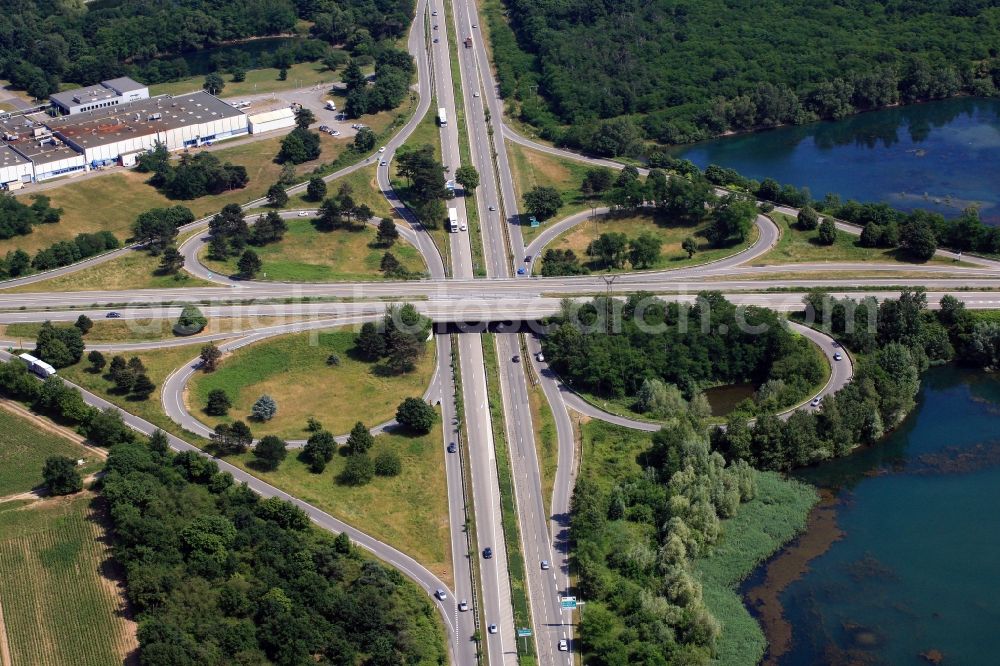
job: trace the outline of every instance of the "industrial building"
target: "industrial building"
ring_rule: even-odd
[[[271,131],[295,126],[295,112],[289,107],[283,107],[275,110],[254,114],[248,116],[248,121],[249,131],[253,134],[258,134]]]
[[[63,143],[51,135],[38,139],[30,139],[22,140],[10,146],[18,153],[25,157],[33,167],[33,181],[38,182],[59,176],[88,170],[84,156]]]
[[[9,146],[3,145],[0,149],[0,185],[9,190],[20,188],[22,183],[31,181],[33,173],[33,167],[30,161]]]
[[[149,91],[148,87],[127,77],[122,77],[105,81],[97,85],[69,90],[51,95],[50,100],[61,113],[67,115],[74,115],[90,111],[112,108],[149,98]]]
[[[171,150],[193,147],[249,133],[247,114],[205,92],[199,91],[183,95],[159,97],[59,118],[45,122],[51,131],[84,156],[85,163],[95,168],[119,163],[126,166],[134,164],[136,156],[152,149],[159,143]]]

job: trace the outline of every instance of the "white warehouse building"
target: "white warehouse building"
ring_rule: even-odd
[[[197,92],[175,96],[166,95],[128,104],[81,113],[47,122],[48,127],[69,145],[83,154],[85,164],[95,167],[117,164],[132,165],[137,155],[150,150],[159,142],[172,151],[246,134],[248,130],[247,114],[205,92]]]
[[[12,146],[14,150],[29,160],[33,166],[33,181],[38,182],[59,176],[73,173],[87,171],[86,157],[50,135],[41,139],[23,140]]]
[[[295,112],[289,107],[284,107],[275,110],[254,114],[248,116],[249,131],[253,134],[258,134],[270,131],[291,127],[295,125]]]
[[[30,182],[33,172],[32,163],[8,145],[0,145],[0,185],[5,189],[16,189],[20,187],[21,183]]]
[[[52,94],[50,100],[60,113],[71,115],[124,105],[136,101],[149,98],[149,91],[148,87],[127,77],[121,77],[104,81],[97,85],[69,90]]]

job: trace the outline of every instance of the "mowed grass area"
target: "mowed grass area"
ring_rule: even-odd
[[[124,602],[118,581],[107,577],[114,570],[108,537],[102,525],[103,521],[94,505],[95,495],[84,492],[67,498],[48,499],[27,504],[0,504],[0,602],[13,664],[70,664],[82,666],[105,666],[126,663],[126,658],[137,649],[134,623],[123,614]]]
[[[0,254],[18,248],[33,253],[58,241],[71,239],[79,233],[106,230],[111,232],[123,242],[130,236],[132,223],[139,214],[151,208],[176,205],[185,205],[199,218],[213,214],[229,203],[242,204],[264,196],[266,190],[278,180],[283,166],[273,161],[280,149],[281,135],[259,139],[240,139],[241,143],[227,146],[223,143],[211,150],[221,160],[246,167],[249,178],[247,187],[214,196],[210,195],[191,200],[171,200],[147,183],[151,175],[132,170],[118,169],[111,173],[97,175],[75,182],[71,181],[43,192],[51,201],[51,205],[64,210],[60,222],[35,226],[32,234],[0,241]],[[346,148],[348,141],[321,133],[322,152],[319,159],[296,166],[297,175],[303,176],[323,163],[332,161]],[[30,193],[18,198],[30,203]]]
[[[424,436],[388,433],[377,435],[370,456],[376,456],[382,450],[394,450],[402,459],[402,473],[396,477],[375,477],[371,483],[362,487],[345,486],[336,481],[346,463],[346,457],[337,453],[322,474],[314,474],[298,458],[299,450],[291,450],[283,463],[274,472],[259,472],[249,465],[252,455],[228,456],[226,460],[353,525],[413,557],[448,583],[452,583],[453,569],[451,561],[442,431],[439,418],[431,432]],[[335,424],[332,417],[321,416],[320,421],[329,429]]]
[[[152,382],[156,384],[156,388],[148,400],[133,400],[113,392],[114,384],[103,375],[90,372],[89,365],[85,359],[79,363],[59,370],[59,374],[65,379],[99,395],[129,412],[150,422],[162,429],[185,439],[190,443],[203,447],[207,441],[183,430],[167,417],[163,410],[161,401],[163,381],[173,372],[184,364],[197,358],[203,343],[194,342],[192,345],[123,354],[126,358],[137,357],[142,361]]]
[[[360,168],[345,176],[332,181],[327,184],[327,196],[331,196],[337,193],[342,184],[350,186],[352,199],[358,204],[366,204],[373,211],[374,215],[380,218],[386,217],[398,219],[393,209],[383,195],[377,184],[376,177],[377,165]],[[292,196],[284,208],[288,210],[311,210],[320,208],[321,202],[311,201],[303,193]]]
[[[67,438],[45,430],[29,420],[0,407],[0,497],[28,491],[43,484],[42,469],[46,459],[51,456],[64,456],[75,460],[82,459],[86,461],[84,466],[77,469],[85,476],[99,469],[103,463],[102,459],[92,451]]]
[[[555,421],[550,407],[540,385],[529,386],[528,395],[535,440],[536,452],[538,457],[541,479],[543,505],[547,515],[551,515],[551,503],[558,460],[558,439]]]
[[[368,281],[384,279],[379,265],[385,252],[391,252],[408,272],[416,276],[425,275],[426,268],[418,250],[400,238],[390,249],[376,244],[376,229],[369,225],[356,230],[317,231],[311,219],[296,218],[288,221],[288,231],[281,241],[252,249],[262,258],[263,266],[256,279],[295,282]],[[238,256],[223,262],[208,259],[206,248],[198,258],[202,263],[221,275],[234,275],[238,273]]]
[[[761,257],[758,262],[770,264],[820,262],[839,262],[924,263],[915,262],[899,249],[871,248],[863,247],[858,244],[859,236],[838,230],[835,243],[829,246],[821,245],[818,241],[818,230],[804,231],[799,228],[795,218],[783,213],[774,211],[768,215],[779,228],[781,234],[778,242],[772,250]],[[970,266],[974,265],[964,262],[958,262],[941,257],[933,257],[928,263],[943,263],[959,266]]]
[[[658,238],[662,243],[660,260],[646,270],[680,268],[718,260],[741,251],[757,240],[759,233],[755,226],[745,242],[720,248],[712,245],[703,235],[709,224],[707,220],[695,225],[680,225],[654,213],[622,216],[607,215],[583,222],[568,230],[548,244],[545,249],[569,249],[574,251],[584,265],[594,271],[620,272],[635,270],[629,265],[622,269],[607,269],[597,261],[590,261],[586,254],[587,246],[602,233],[624,233],[630,240],[646,233]],[[689,259],[686,252],[681,249],[681,242],[688,237],[693,237],[698,243],[698,251]]]
[[[84,337],[85,343],[137,342],[161,340],[180,339],[173,332],[173,327],[176,322],[176,318],[150,318],[148,319],[102,319],[94,321],[94,326]],[[261,315],[263,316],[217,317],[209,318],[207,327],[198,334],[184,337],[193,343],[202,337],[217,333],[231,333],[235,336],[264,327],[291,323],[299,319],[295,317]],[[22,338],[27,342],[34,341],[42,324],[38,322],[22,322],[0,326],[0,334],[8,338]]]
[[[756,475],[756,497],[742,505],[734,518],[722,521],[722,533],[710,556],[695,560],[694,570],[703,585],[703,598],[711,614],[720,622],[722,630],[716,645],[717,653],[715,662],[723,666],[740,666],[758,663],[764,655],[767,643],[759,624],[749,613],[738,590],[740,584],[753,570],[804,529],[810,511],[818,498],[813,487],[771,472],[760,472]]]
[[[583,164],[533,150],[507,140],[506,146],[514,179],[515,190],[520,208],[525,193],[539,186],[553,187],[561,193],[563,204],[554,217],[548,222],[557,221],[574,213],[589,209],[590,203],[579,190],[588,167]],[[545,223],[533,230],[528,224],[528,215],[522,215],[524,223],[521,230],[525,243],[529,242],[544,229]]]
[[[332,86],[333,83],[340,81],[340,76],[327,68],[319,61],[296,63],[287,69],[287,80],[278,80],[279,68],[263,68],[247,70],[244,82],[234,82],[230,73],[218,72],[225,82],[225,86],[219,95],[226,98],[273,92],[278,92],[316,85]],[[190,77],[176,81],[150,85],[150,96],[165,94],[177,95],[201,90],[205,79],[204,75]]]
[[[346,434],[356,422],[361,421],[371,427],[392,419],[403,398],[422,396],[429,384],[435,365],[433,342],[429,342],[414,371],[400,375],[392,374],[381,363],[371,363],[361,359],[354,350],[355,333],[351,330],[338,330],[314,331],[269,339],[240,349],[224,358],[217,370],[211,373],[197,373],[188,386],[188,405],[190,412],[210,426],[238,419],[248,420],[252,406],[261,395],[268,394],[277,402],[277,416],[267,423],[249,423],[256,437],[271,434],[290,439],[303,439],[309,436],[305,428],[309,416],[316,418],[335,434]],[[234,403],[227,418],[207,416],[203,411],[210,390],[224,389]],[[339,365],[326,365],[330,354],[339,356]]]

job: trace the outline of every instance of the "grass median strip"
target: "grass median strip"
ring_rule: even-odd
[[[507,440],[504,427],[504,415],[500,391],[498,358],[495,345],[495,337],[483,333],[483,352],[486,371],[488,401],[492,423],[502,517],[502,525],[505,539],[515,628],[532,627],[530,608],[528,600],[525,565],[521,542]],[[519,661],[522,665],[535,663],[534,643],[530,641],[517,641]]]

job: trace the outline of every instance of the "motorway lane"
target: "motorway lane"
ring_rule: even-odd
[[[222,459],[207,455],[200,449],[169,433],[165,433],[171,448],[176,451],[193,451],[212,459],[222,471],[229,472],[238,483],[246,483],[253,491],[266,498],[277,497],[294,504],[304,511],[312,521],[322,528],[335,533],[346,533],[355,545],[360,546],[388,564],[399,570],[416,583],[430,596],[437,589],[449,590],[447,586],[433,574],[407,555],[345,523],[318,508],[286,493]],[[159,428],[64,379],[65,384],[77,390],[82,396],[86,404],[101,410],[111,409],[119,413],[126,424],[134,430],[148,436]],[[444,604],[431,597],[434,605],[440,613],[450,636],[455,633],[455,618],[450,605],[452,594]],[[0,351],[0,362],[10,362],[14,357],[7,352]],[[449,640],[449,651],[453,646]]]

